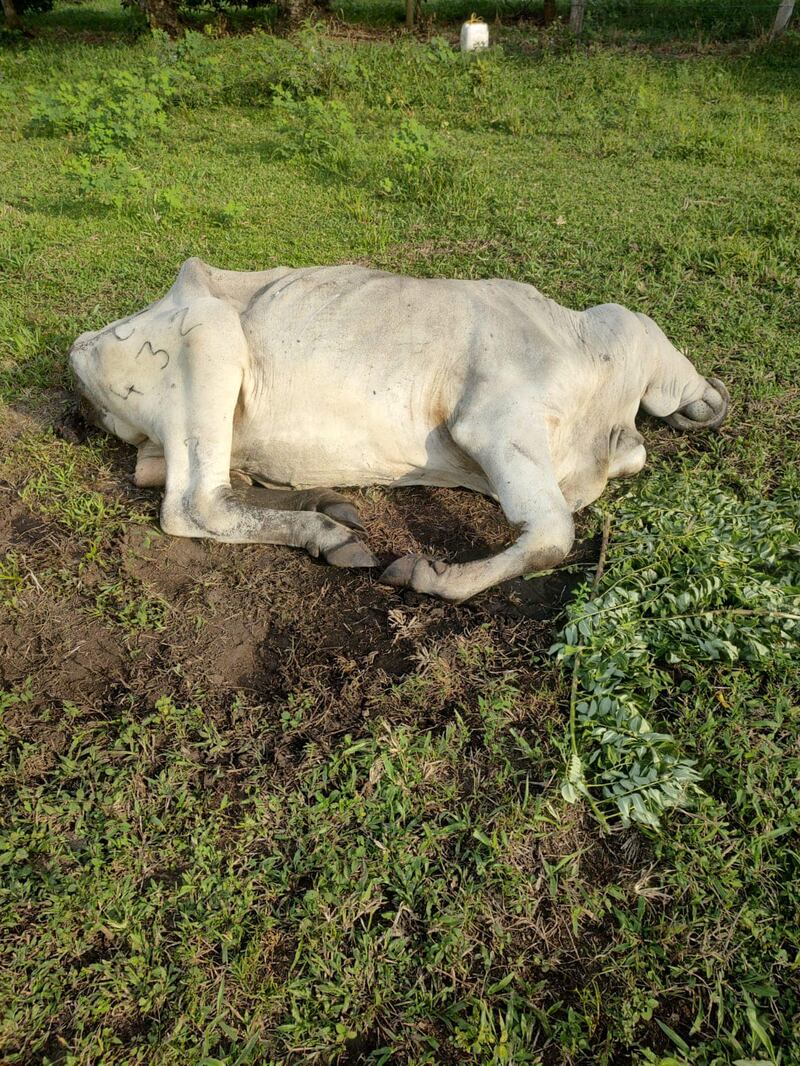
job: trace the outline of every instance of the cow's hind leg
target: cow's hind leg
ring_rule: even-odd
[[[505,550],[487,558],[466,563],[449,564],[419,556],[405,556],[392,563],[380,578],[382,582],[455,601],[464,600],[500,582],[558,565],[570,550],[574,536],[572,515],[552,471],[546,434],[527,419],[516,424],[499,409],[478,413],[477,417],[455,425],[451,431],[455,441],[485,473],[507,518],[520,531],[517,540]]]
[[[137,461],[133,479],[136,486],[140,488],[159,488],[164,486],[166,482],[166,463],[162,447],[148,440],[138,446]]]
[[[204,537],[232,543],[271,543],[299,547],[337,566],[372,567],[377,561],[349,528],[323,512],[296,510],[278,510],[254,503],[252,498],[242,497],[231,485],[230,472],[234,415],[243,380],[247,353],[237,314],[215,300],[214,319],[188,334],[180,365],[180,389],[175,389],[164,410],[160,431],[166,464],[166,489],[161,511],[161,525],[166,533],[179,536]]]

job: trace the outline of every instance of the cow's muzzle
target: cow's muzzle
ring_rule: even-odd
[[[665,418],[666,422],[675,429],[687,432],[702,430],[712,430],[718,428],[726,418],[730,403],[730,395],[724,385],[718,378],[707,378],[707,387],[701,399],[688,404]]]

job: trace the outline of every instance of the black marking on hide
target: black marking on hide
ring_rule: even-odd
[[[117,331],[119,328],[137,319],[155,306],[158,301],[153,301],[143,309],[121,319],[115,323],[104,327],[97,335],[98,338],[113,334],[119,340],[123,341],[129,339],[136,331],[136,326],[133,327],[130,333],[125,336],[121,336]]]
[[[113,334],[118,340],[127,340],[136,330],[135,325],[130,333],[125,336],[120,336],[116,331],[121,327],[131,322],[139,317],[140,311],[120,319],[120,320],[105,327],[98,333],[98,337],[104,337]]]
[[[139,390],[132,384],[126,387],[126,392],[123,393],[109,387],[109,391],[120,398],[127,401],[132,393],[141,396],[145,394]]]
[[[510,443],[510,448],[524,458],[533,463],[537,462],[535,457],[524,445],[512,440]]]
[[[187,306],[175,312],[171,319],[172,322],[176,321],[180,316],[179,330],[180,336],[184,337],[192,331],[202,325],[202,323],[196,323],[187,329],[184,329],[186,316],[190,308]]]
[[[159,356],[164,356],[164,361],[160,368],[162,370],[166,369],[170,361],[170,354],[164,349],[154,349],[150,341],[149,340],[144,342],[137,353],[136,358],[138,359],[144,350],[149,348],[149,354],[154,357]]]

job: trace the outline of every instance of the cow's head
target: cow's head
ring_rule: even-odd
[[[72,346],[69,353],[69,363],[76,395],[78,412],[85,422],[120,438],[129,443],[138,445],[145,436],[140,431],[128,424],[120,414],[112,412],[113,391],[108,380],[108,359],[104,360],[100,342],[104,331],[82,333]]]

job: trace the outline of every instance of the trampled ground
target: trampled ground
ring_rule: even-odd
[[[0,1059],[15,1063],[782,1063],[800,1062],[798,999],[798,501],[800,328],[797,38],[772,47],[735,36],[750,27],[720,7],[654,43],[596,22],[581,49],[525,20],[494,28],[504,47],[468,61],[452,51],[453,27],[443,22],[408,40],[385,26],[356,32],[340,21],[285,42],[266,34],[193,36],[179,48],[146,37],[131,13],[66,4],[36,20],[37,39],[2,41],[0,170],[0,746]],[[288,549],[171,540],[157,532],[158,495],[132,486],[133,451],[75,423],[64,359],[73,338],[161,295],[189,254],[229,268],[354,261],[426,275],[515,277],[574,307],[614,300],[651,314],[703,370],[729,383],[735,407],[721,434],[697,441],[648,422],[649,472],[581,518],[579,546],[564,571],[497,589],[458,608],[380,587],[367,575],[332,570]],[[494,504],[464,491],[354,492],[374,550],[386,558],[414,547],[463,559],[496,549],[512,534]],[[645,825],[691,759],[702,791],[687,781],[658,828]],[[603,576],[592,586],[605,514],[611,529]],[[564,778],[593,800],[565,803]],[[725,47],[708,45],[711,28],[727,27]]]

